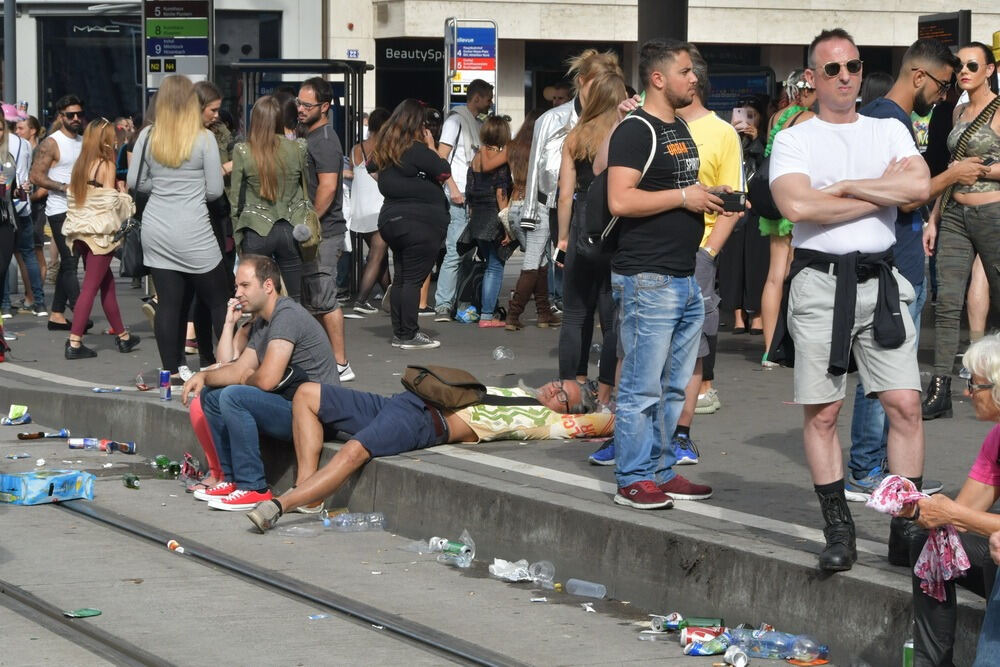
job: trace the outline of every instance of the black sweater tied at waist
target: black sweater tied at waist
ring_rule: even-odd
[[[902,315],[898,284],[892,272],[893,258],[892,249],[879,253],[864,253],[856,252],[839,255],[804,249],[795,249],[790,273],[784,284],[781,307],[768,359],[789,366],[794,366],[794,344],[787,326],[788,301],[791,282],[800,271],[809,267],[837,276],[834,302],[831,344],[828,373],[837,376],[856,370],[850,351],[855,320],[855,310],[858,285],[871,279],[878,279],[878,295],[873,318],[874,338],[879,345],[891,349],[899,347],[906,339],[905,324]]]

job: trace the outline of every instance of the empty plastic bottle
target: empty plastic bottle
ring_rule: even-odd
[[[295,525],[280,527],[277,532],[281,536],[302,538],[309,537],[316,537],[319,533],[319,529],[308,526]]]
[[[555,568],[554,564],[548,561],[538,561],[530,565],[528,569],[528,573],[533,582],[546,589],[550,590],[554,588],[554,580]]]
[[[607,595],[606,587],[602,584],[576,579],[570,579],[566,581],[565,588],[566,592],[574,595],[602,599]]]
[[[798,660],[809,661],[827,657],[828,647],[805,635],[797,635],[774,631],[765,631],[743,628],[737,628],[729,631],[733,638],[733,644],[742,648],[750,658],[781,659],[792,658]]]
[[[155,456],[153,463],[157,468],[168,468],[172,460],[167,456],[163,454]]]
[[[369,513],[345,513],[326,518],[323,522],[325,527],[338,532],[360,532],[384,530],[385,518],[382,512],[373,512]]]
[[[131,474],[127,474],[123,476],[123,485],[127,488],[135,489],[139,489],[141,485],[138,476]]]
[[[499,346],[493,350],[492,356],[495,361],[509,361],[515,358],[513,351],[509,348],[504,346]]]

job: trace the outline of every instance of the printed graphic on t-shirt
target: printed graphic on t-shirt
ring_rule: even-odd
[[[498,440],[538,440],[609,436],[613,434],[615,415],[608,413],[576,414],[560,414],[542,405],[500,406],[479,404],[459,410],[456,414],[469,425],[482,442]],[[521,389],[488,387],[487,392],[492,395],[519,397],[531,397],[530,393]]]

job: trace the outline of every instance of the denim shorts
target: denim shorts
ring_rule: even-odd
[[[363,446],[373,458],[393,455],[441,444],[448,437],[437,435],[432,414],[422,399],[408,391],[388,397],[338,386],[324,384],[321,388],[319,418],[324,425],[349,434]]]

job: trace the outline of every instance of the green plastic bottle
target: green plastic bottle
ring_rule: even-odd
[[[123,476],[123,484],[126,488],[135,489],[140,489],[140,481],[137,475],[133,474],[127,474]]]

